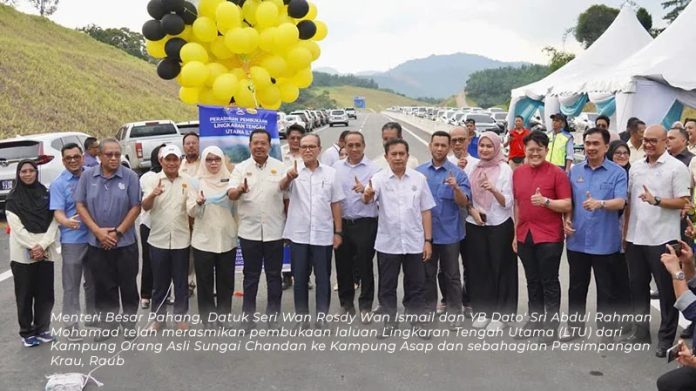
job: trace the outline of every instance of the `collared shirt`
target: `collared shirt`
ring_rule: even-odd
[[[320,162],[325,165],[332,167],[336,162],[340,160],[340,148],[337,144],[333,144],[333,145],[323,152],[320,158]]]
[[[629,160],[631,164],[639,160],[644,160],[645,158],[645,152],[642,144],[637,148],[634,147],[632,142],[629,139],[627,142],[629,148],[630,154],[630,158]]]
[[[83,159],[83,167],[87,168],[92,167],[99,165],[99,162],[97,158],[88,153],[85,153]]]
[[[526,128],[519,130],[515,128],[509,131],[509,150],[508,159],[512,161],[512,158],[525,158],[525,150],[524,139],[530,132],[530,130]]]
[[[384,155],[382,155],[377,158],[373,160],[378,169],[383,170],[391,171],[389,164]],[[409,158],[406,164],[407,168],[415,170],[419,164],[418,159],[413,156],[409,155]]]
[[[471,141],[467,149],[468,154],[478,159],[478,147],[479,137],[480,136],[476,135],[471,139]]]
[[[435,167],[431,161],[418,166],[417,171],[424,175],[427,181],[430,192],[436,203],[435,207],[431,210],[432,216],[432,224],[433,244],[450,244],[460,242],[465,236],[465,231],[462,224],[459,205],[457,205],[454,199],[454,191],[449,185],[445,183],[450,173],[455,176],[459,188],[466,196],[470,201],[472,197],[470,184],[466,174],[454,164],[447,160],[439,167]]]
[[[289,193],[289,202],[288,215],[284,231],[283,237],[296,243],[320,246],[329,246],[333,244],[334,226],[331,204],[340,202],[345,198],[340,184],[336,177],[336,171],[331,167],[320,164],[313,172],[307,167],[298,168],[299,174],[290,184]]]
[[[215,194],[204,191],[206,202],[202,205],[197,205],[197,199],[201,191],[199,183],[196,179],[191,179],[186,204],[188,215],[195,219],[191,236],[191,246],[198,250],[219,254],[226,253],[238,246],[238,225],[236,215],[235,203],[229,199],[226,192],[219,194]],[[224,178],[226,183],[230,178]]]
[[[65,170],[52,182],[50,190],[50,210],[62,210],[68,219],[77,215],[76,204],[74,199],[74,195],[81,176],[74,176],[70,171]],[[72,229],[60,225],[60,239],[61,243],[72,244],[84,244],[88,243],[89,230],[86,225],[81,223],[78,229]]]
[[[293,155],[290,153],[284,155],[283,158],[283,164],[284,164],[286,168],[288,168],[293,165],[293,164],[296,160],[298,163],[298,171],[300,167],[300,165],[304,166],[304,162],[301,153],[297,152],[299,153],[297,155]]]
[[[241,185],[246,177],[249,192],[242,194],[237,202],[237,207],[239,218],[238,236],[247,240],[262,241],[273,241],[282,239],[285,223],[284,202],[284,193],[280,188],[280,182],[283,178],[286,170],[283,163],[269,156],[265,165],[260,167],[252,157],[236,165],[231,175],[230,188],[235,188]]]
[[[476,164],[481,160],[468,154],[467,157],[466,155],[467,164],[464,169],[465,174],[466,173],[467,177],[470,177],[472,172],[476,165]],[[455,155],[449,155],[448,160],[455,165],[458,166],[459,160]]]
[[[677,155],[673,155],[676,159],[683,163],[685,166],[689,167],[690,163],[691,163],[692,159],[695,155],[692,153],[686,148],[678,154]]]
[[[572,197],[568,176],[563,170],[545,160],[540,166],[536,167],[526,164],[519,166],[513,173],[513,194],[518,207],[517,240],[525,243],[528,233],[531,233],[534,244],[563,242],[564,238],[562,215],[544,206],[534,206],[531,202],[531,197],[539,187],[541,195],[551,200],[568,199]]]
[[[95,166],[84,171],[81,177],[74,195],[74,201],[84,203],[91,217],[100,228],[118,227],[123,221],[131,209],[141,204],[141,192],[137,174],[130,169],[120,165],[115,173],[109,178],[104,177],[101,166]],[[136,234],[132,225],[118,241],[116,248],[125,247],[136,243]],[[93,233],[89,231],[88,241],[91,246],[99,247],[99,243]]]
[[[365,204],[362,200],[362,193],[356,193],[353,189],[356,177],[364,186],[368,185],[369,181],[379,170],[374,163],[364,155],[361,161],[356,165],[351,164],[348,159],[335,162],[333,167],[336,171],[337,179],[341,185],[345,198],[341,203],[342,209],[342,217],[346,219],[352,220],[360,218],[376,218],[378,214],[377,207],[375,203]]]
[[[149,171],[140,176],[140,185],[141,189],[153,189],[156,185],[157,179],[157,173],[153,171]],[[149,228],[151,227],[150,211],[146,211],[142,208],[139,218],[140,218],[140,224],[142,224]],[[142,197],[146,196],[147,194],[143,192]],[[151,182],[155,181],[155,183]]]
[[[191,235],[186,207],[191,177],[185,174],[179,174],[172,182],[162,170],[149,184],[148,188],[143,188],[143,194],[149,195],[160,182],[164,188],[164,192],[155,198],[150,213],[151,224],[148,242],[151,246],[161,249],[183,249],[189,247],[191,239]]]
[[[191,177],[196,177],[201,161],[200,162],[200,157],[193,162],[189,163],[187,159],[184,156],[181,160],[179,171],[180,174],[186,174]]]
[[[400,179],[390,170],[380,170],[372,179],[373,187],[375,194],[375,200],[379,205],[378,227],[375,248],[379,252],[390,254],[422,254],[425,238],[422,217],[422,212],[432,209],[436,206],[435,202],[428,186],[427,180],[423,174],[411,169],[407,169]]]
[[[505,197],[505,206],[501,206],[495,199],[488,210],[485,210],[479,203],[475,196],[472,197],[473,206],[480,211],[484,212],[487,218],[485,226],[496,226],[505,222],[513,217],[513,207],[514,203],[512,183],[512,178],[513,172],[510,166],[504,162],[499,162],[500,171],[496,181],[493,185]],[[466,220],[472,224],[476,224],[475,219],[467,214]],[[477,162],[471,168],[472,172],[476,168]]]
[[[593,170],[586,160],[572,167],[569,175],[573,196],[573,208],[572,221],[575,232],[567,238],[567,248],[572,251],[596,255],[608,255],[620,252],[621,248],[621,236],[619,212],[603,209],[598,209],[592,212],[585,210],[581,204],[587,199],[587,192],[589,192],[593,199],[600,200],[627,199],[627,175],[625,169],[605,158],[602,165]]]
[[[626,240],[636,245],[657,246],[681,238],[680,225],[680,210],[668,209],[658,206],[654,206],[640,200],[639,196],[644,193],[643,185],[647,187],[651,194],[666,199],[690,197],[690,176],[687,168],[678,160],[671,156],[666,150],[654,164],[649,164],[645,158],[632,164],[629,174],[629,200],[630,210]]]

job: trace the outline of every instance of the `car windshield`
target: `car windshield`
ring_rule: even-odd
[[[178,134],[178,133],[174,125],[170,123],[166,123],[164,124],[149,125],[139,126],[134,126],[131,130],[130,134],[130,138],[134,138],[167,135]]]
[[[478,125],[479,122],[480,123],[492,123],[493,121],[491,117],[486,115],[470,115],[466,118],[469,119],[474,119]]]
[[[24,159],[31,159],[36,158],[39,154],[40,143],[36,141],[26,140],[21,141],[16,141],[0,143],[0,161],[18,161]]]
[[[193,124],[189,125],[178,125],[178,127],[181,133],[184,134],[191,132],[193,132],[197,134],[199,134],[199,125]]]
[[[338,116],[343,115],[345,112],[341,110],[335,110],[331,112],[331,115]]]

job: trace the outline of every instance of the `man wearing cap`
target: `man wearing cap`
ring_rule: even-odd
[[[557,113],[551,116],[552,121],[552,131],[548,134],[549,138],[549,149],[546,160],[566,171],[566,173],[569,171],[574,158],[574,144],[573,137],[567,129],[568,127],[567,119],[565,115],[561,113]]]
[[[187,174],[179,173],[181,162],[181,151],[177,146],[170,144],[161,149],[160,155],[162,170],[142,191],[146,195],[143,199],[142,206],[144,210],[150,212],[151,228],[149,239],[151,264],[153,275],[153,290],[151,311],[159,314],[166,314],[166,306],[161,305],[167,296],[171,281],[173,282],[175,299],[174,310],[174,315],[185,315],[188,311],[188,274],[190,234],[186,203],[190,178]],[[188,324],[182,320],[176,323],[177,329],[184,330],[188,328]],[[163,326],[160,322],[154,322],[153,329],[157,330]]]

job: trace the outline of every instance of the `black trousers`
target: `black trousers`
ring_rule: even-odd
[[[197,290],[197,298],[199,313],[204,323],[208,323],[209,313],[226,314],[231,313],[232,307],[232,298],[234,291],[235,266],[236,248],[224,253],[216,253],[204,251],[193,248],[194,265],[195,271]]]
[[[152,299],[153,279],[150,255],[150,247],[148,240],[150,232],[150,228],[143,224],[140,224],[140,231],[141,244],[142,254],[141,252],[142,260],[141,279],[140,294],[142,299]]]
[[[468,241],[467,250],[467,255],[470,277],[470,294],[473,308],[478,312],[485,312],[489,317],[492,312],[507,314],[513,314],[517,312],[518,292],[518,270],[517,259],[511,244],[514,237],[514,223],[510,219],[499,225],[495,226],[483,226],[467,223],[466,228]]]
[[[161,249],[154,246],[150,246],[150,253],[153,272],[153,279],[154,287],[151,308],[151,312],[156,312],[160,314],[166,313],[166,305],[160,305],[166,298],[170,286],[173,282],[175,299],[173,311],[176,314],[187,314],[189,305],[188,284],[188,276],[190,248],[178,249]]]
[[[332,246],[324,246],[304,244],[292,242],[290,244],[293,267],[294,287],[293,292],[294,296],[295,312],[298,314],[309,314],[308,283],[310,271],[313,270],[315,278],[315,295],[316,313],[328,313],[330,305],[331,293],[330,281],[331,269]]]
[[[432,244],[432,256],[430,260],[423,264],[425,276],[425,282],[423,292],[426,311],[435,311],[438,297],[438,280],[441,288],[445,290],[447,298],[453,298],[446,301],[447,309],[449,313],[456,314],[461,312],[462,306],[460,299],[462,295],[461,291],[462,287],[460,276],[459,261],[459,255],[460,243],[456,242],[451,244]],[[443,278],[438,278],[441,272]]]
[[[657,383],[658,391],[692,391],[696,390],[696,368],[688,367],[680,367],[664,374],[658,378]]]
[[[629,276],[634,314],[650,314],[650,284],[651,276],[655,280],[659,293],[661,320],[658,334],[659,346],[665,348],[671,347],[675,338],[678,324],[679,312],[674,306],[676,300],[673,286],[672,277],[660,261],[661,254],[666,251],[665,245],[651,246],[634,245],[629,242],[625,252],[628,263]],[[649,321],[637,324],[636,332],[641,336],[650,337]]]
[[[128,246],[107,250],[89,245],[87,258],[95,283],[95,304],[96,310],[104,319],[104,314],[109,312],[118,314],[122,306],[124,314],[135,314],[138,308],[139,298],[137,285],[138,263],[138,247],[136,243]],[[102,324],[107,328],[117,328],[117,324]],[[132,327],[131,323],[125,326]]]
[[[552,328],[557,326],[557,322],[550,322],[553,316],[560,311],[561,292],[558,274],[564,243],[542,243],[534,244],[530,233],[524,242],[518,242],[518,253],[523,265],[527,282],[528,302],[529,314],[546,314],[547,326]]]
[[[14,281],[18,320],[20,328],[19,335],[24,338],[37,335],[49,330],[51,313],[54,303],[54,261],[43,261],[26,264],[13,261],[10,264]]]
[[[459,242],[459,254],[461,258],[462,274],[462,284],[461,289],[462,305],[466,307],[470,307],[471,303],[469,292],[469,272],[467,250],[467,238],[465,238]],[[442,298],[441,303],[446,304],[447,302],[446,281],[444,272],[440,266],[437,276],[437,280]]]
[[[568,291],[569,313],[585,315],[586,311],[586,300],[591,276],[594,272],[597,295],[597,312],[607,314],[612,313],[625,314],[630,303],[630,288],[627,268],[624,257],[619,253],[607,255],[595,255],[567,250],[567,255],[569,266],[569,287]],[[569,322],[569,327],[584,327],[584,322]],[[600,324],[599,327],[618,327],[618,324]]]
[[[374,283],[373,260],[375,253],[374,246],[377,230],[377,218],[363,218],[354,220],[343,219],[343,243],[335,252],[336,269],[338,286],[338,293],[340,304],[343,308],[354,309],[355,288],[354,287],[356,270],[360,283],[359,310],[371,310],[374,298]]]
[[[244,261],[243,273],[244,277],[243,284],[244,293],[243,304],[243,312],[249,314],[256,312],[256,301],[262,266],[265,273],[267,285],[267,296],[268,300],[266,310],[266,314],[275,314],[280,312],[282,289],[282,279],[281,275],[283,258],[283,241],[279,240],[266,242],[249,240],[240,238],[240,242],[242,254]]]
[[[389,314],[393,321],[397,311],[397,290],[399,274],[402,267],[404,272],[403,283],[403,292],[404,290],[403,304],[407,313],[422,313],[424,309],[423,289],[425,281],[425,276],[422,258],[422,253],[416,254],[389,254],[377,252],[379,275],[378,299],[383,313]]]

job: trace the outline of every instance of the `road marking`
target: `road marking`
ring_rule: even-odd
[[[429,146],[429,143],[423,139],[418,136],[413,132],[407,128],[402,126],[402,129],[410,134],[419,141],[427,147]]]
[[[0,282],[4,281],[12,277],[12,271],[10,270],[8,270],[0,274]]]

